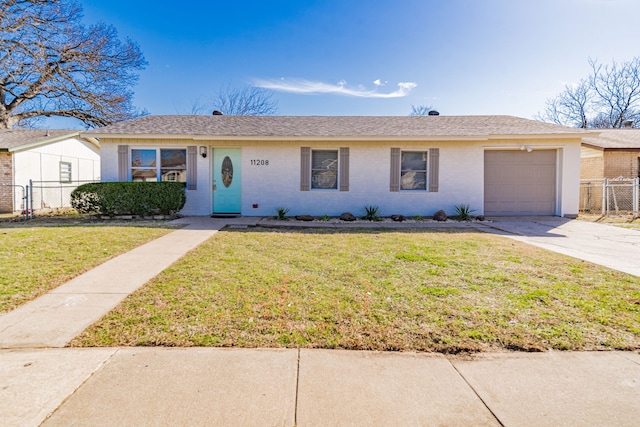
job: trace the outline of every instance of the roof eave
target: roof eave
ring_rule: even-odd
[[[479,135],[353,135],[211,135],[203,134],[131,133],[102,133],[82,132],[80,136],[84,138],[103,139],[145,139],[168,140],[215,141],[244,141],[248,140],[259,141],[325,141],[329,140],[340,141],[387,141],[391,140],[406,141],[476,141],[522,139],[581,139],[588,136],[593,136],[600,133],[581,132],[555,133],[536,133],[528,134],[524,133]]]
[[[488,136],[488,139],[544,139],[581,139],[586,137],[593,136],[593,134],[584,132],[574,133],[568,132],[566,133],[543,133],[521,134],[493,134]]]
[[[581,144],[582,146],[593,149],[603,151],[604,149],[604,147],[603,147],[585,142],[583,141]]]
[[[628,152],[640,152],[640,146],[634,147],[605,147],[592,145],[584,143],[582,145],[595,149],[603,151],[607,151]]]
[[[133,134],[121,133],[117,134],[82,132],[81,137],[88,139],[90,138],[98,141],[102,138],[115,139],[178,139],[183,139],[192,140],[194,135],[176,134]]]
[[[37,141],[24,144],[14,147],[9,148],[8,151],[11,152],[21,151],[41,146],[46,145],[57,142],[67,139],[75,137],[80,137],[80,131],[72,132],[66,134],[52,137]]]
[[[478,141],[487,140],[486,136],[437,135],[414,135],[408,136],[386,135],[382,136],[360,135],[356,136],[352,135],[196,135],[174,134],[89,134],[83,133],[83,137],[92,137],[106,139],[163,139],[205,141],[214,141],[218,140],[223,141],[235,140],[242,141],[246,140],[275,141],[324,141],[328,140],[343,141],[372,141],[405,140],[409,141],[422,140],[442,141],[451,140],[463,140]]]
[[[144,139],[210,141],[238,141],[247,140],[270,141],[325,141],[329,140],[342,141],[386,141],[390,140],[407,141],[483,141],[497,139],[539,139],[543,138],[564,139],[581,139],[585,134],[512,134],[490,135],[478,135],[474,136],[464,135],[370,135],[199,135],[177,134],[103,134],[81,133],[84,138],[109,139]]]

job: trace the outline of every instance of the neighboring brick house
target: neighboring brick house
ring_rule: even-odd
[[[66,130],[0,129],[0,213],[8,213],[24,209],[22,198],[22,189],[28,185],[30,181],[57,183],[70,187],[75,182],[86,180],[100,180],[100,160],[99,145],[96,140],[80,136],[80,131]],[[46,201],[43,196],[40,201],[50,207],[61,207],[60,196]]]
[[[640,177],[640,129],[607,129],[601,131],[599,136],[588,136],[583,139],[581,153],[581,179],[585,180],[592,179],[615,178],[633,178]]]
[[[509,116],[398,116],[393,117],[303,116],[250,117],[213,115],[209,116],[148,116],[84,132],[84,136],[100,139],[102,181],[150,181],[173,180],[186,183],[187,202],[181,213],[186,215],[235,214],[247,216],[273,216],[278,208],[288,208],[291,215],[335,216],[347,211],[362,216],[365,206],[378,206],[382,215],[428,216],[441,209],[453,215],[456,205],[468,205],[479,215],[542,215],[577,216],[580,166],[580,143],[591,132]]]

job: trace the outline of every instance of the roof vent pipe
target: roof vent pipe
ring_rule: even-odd
[[[223,115],[223,113],[222,112],[218,110],[214,110],[212,113],[212,115],[216,116],[217,115]]]
[[[622,126],[623,124],[623,128],[632,128],[633,126],[633,120],[625,120],[627,121],[623,121]]]
[[[435,110],[432,110],[428,112],[428,115],[431,116],[439,116],[440,113],[439,112]]]

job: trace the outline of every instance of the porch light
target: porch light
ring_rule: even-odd
[[[199,151],[200,149],[200,155],[204,158],[208,157],[207,156],[207,147],[205,146],[200,146]]]

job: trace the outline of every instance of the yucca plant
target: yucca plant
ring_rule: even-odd
[[[365,207],[365,214],[363,217],[364,220],[373,221],[379,221],[381,220],[379,212],[379,207],[377,206],[371,205]]]
[[[284,221],[288,219],[287,218],[286,216],[289,211],[289,209],[284,207],[280,207],[276,208],[276,219]]]
[[[467,203],[466,205],[462,204],[463,205],[458,205],[454,206],[454,207],[456,214],[458,220],[463,221],[467,221],[471,219],[472,219],[471,213],[475,212],[475,209],[471,209],[469,205]]]

